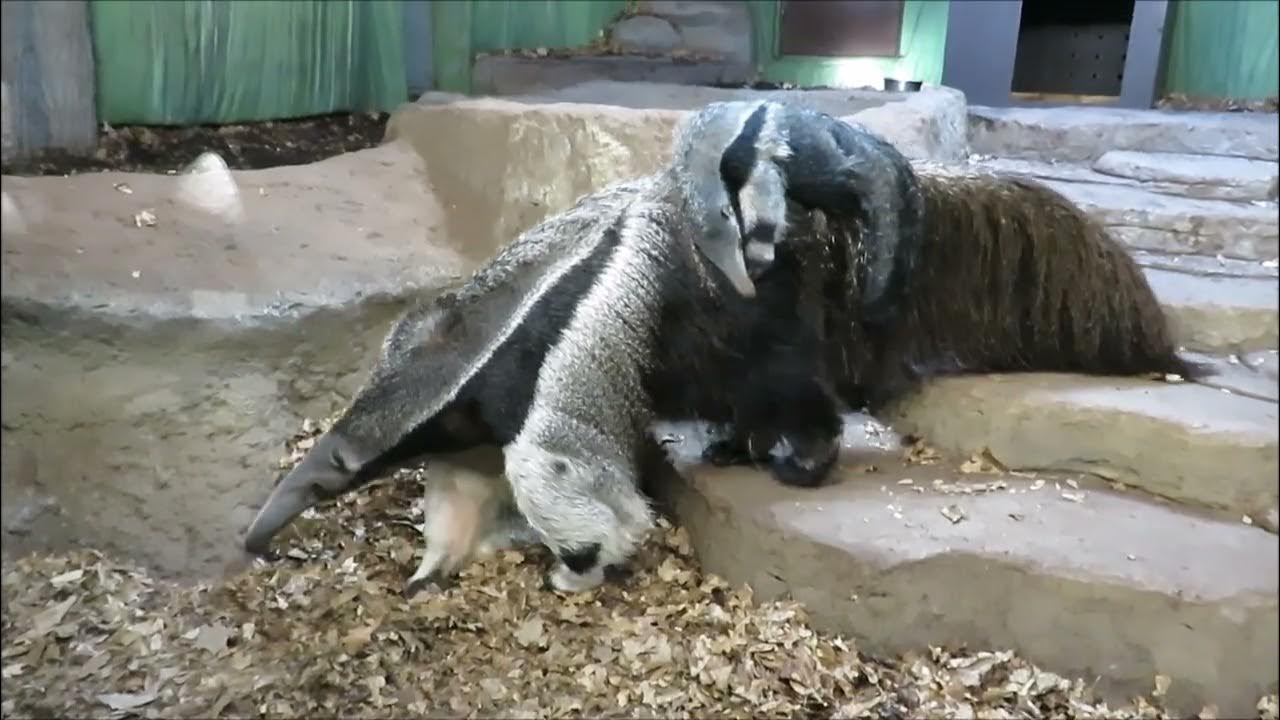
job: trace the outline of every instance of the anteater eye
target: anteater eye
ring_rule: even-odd
[[[347,472],[348,469],[344,459],[336,448],[331,452],[330,461],[334,468],[342,472]]]
[[[733,218],[732,208],[728,205],[726,205],[721,207],[720,213],[725,220]]]

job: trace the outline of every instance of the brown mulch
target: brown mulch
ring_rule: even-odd
[[[46,151],[28,159],[4,163],[2,173],[13,175],[62,175],[106,171],[170,173],[179,171],[205,152],[217,152],[231,169],[254,169],[314,162],[343,153],[373,147],[381,143],[389,115],[385,113],[340,113],[305,118],[213,126],[205,125],[184,127],[139,125],[103,126],[99,133],[96,152],[86,156],[69,154],[64,151]]]
[[[1154,678],[1152,695],[1115,709],[1094,700],[1087,682],[1042,671],[1009,651],[973,652],[932,647],[898,658],[876,658],[860,652],[853,641],[812,629],[802,606],[788,602],[758,602],[747,587],[734,587],[699,568],[684,530],[664,525],[641,550],[630,578],[580,595],[563,595],[544,589],[545,551],[507,551],[465,569],[455,586],[406,599],[401,588],[420,550],[417,482],[384,483],[307,515],[280,537],[287,561],[259,564],[224,582],[185,588],[152,579],[144,569],[88,551],[20,560],[3,579],[3,717],[493,717],[741,717],[1166,718],[1159,699],[1168,690],[1168,678]],[[311,423],[290,442],[284,466],[297,461],[321,427]],[[1260,717],[1276,718],[1275,695],[1259,701]]]

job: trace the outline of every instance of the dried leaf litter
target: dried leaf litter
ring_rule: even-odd
[[[811,629],[802,606],[787,602],[756,602],[748,587],[735,587],[699,569],[684,530],[663,524],[639,552],[630,577],[576,597],[542,589],[545,550],[507,551],[469,567],[449,589],[403,597],[403,583],[420,553],[418,482],[384,483],[307,514],[279,538],[289,549],[279,564],[258,563],[221,584],[180,586],[152,579],[145,570],[89,551],[17,560],[3,579],[3,716],[8,717],[422,717],[683,717],[734,716],[1021,718],[1030,717],[1162,718],[1169,678],[1155,677],[1151,695],[1116,709],[1094,700],[1087,683],[1044,672],[1009,652],[957,652],[935,647],[897,658],[874,658],[859,652],[852,641]],[[290,443],[282,468],[296,463],[323,427],[310,421]],[[1259,716],[1276,718],[1275,695],[1260,700]]]

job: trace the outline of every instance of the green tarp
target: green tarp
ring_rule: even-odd
[[[1280,4],[1273,0],[1176,0],[1170,3],[1168,14],[1172,29],[1166,40],[1167,59],[1163,87],[1164,93],[1184,93],[1191,96],[1260,99],[1277,95],[1280,72],[1277,26],[1280,19]]]
[[[294,117],[341,111],[390,110],[407,98],[402,42],[402,4],[392,0],[95,0],[91,4],[100,120],[112,123],[176,124],[223,123]]]

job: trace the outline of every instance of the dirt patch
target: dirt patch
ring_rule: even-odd
[[[205,151],[217,152],[231,169],[252,169],[311,163],[344,153],[373,147],[381,143],[389,116],[385,113],[340,113],[295,119],[236,124],[180,127],[135,125],[107,126],[100,130],[96,152],[88,156],[73,155],[62,151],[44,151],[32,157],[5,163],[1,171],[8,175],[65,175],[104,171],[149,172],[160,173],[179,171]]]

